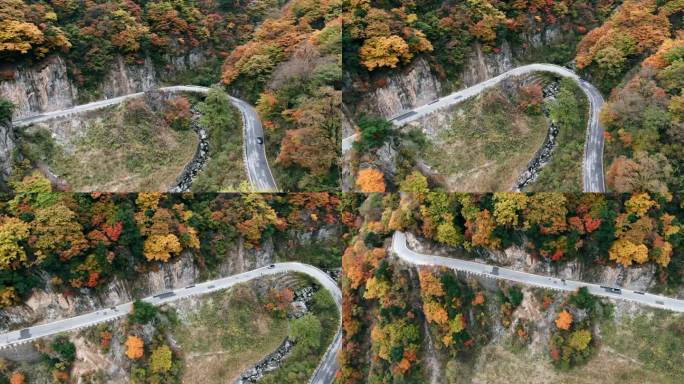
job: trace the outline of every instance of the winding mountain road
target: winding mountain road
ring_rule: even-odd
[[[277,186],[270,169],[265,152],[264,145],[258,143],[257,138],[264,136],[262,124],[254,108],[248,103],[240,99],[230,96],[231,103],[241,111],[243,125],[243,142],[245,166],[250,183],[255,191],[278,191]],[[62,118],[76,114],[100,109],[119,104],[127,100],[143,96],[145,92],[140,92],[84,104],[61,110],[43,113],[19,119],[13,121],[14,127],[22,127],[58,118]],[[172,93],[181,92],[190,92],[206,94],[210,88],[206,87],[185,85],[187,86],[171,86],[158,88],[159,91]]]
[[[394,125],[401,126],[443,108],[460,103],[471,97],[475,96],[509,78],[536,72],[547,72],[572,79],[582,90],[587,96],[589,103],[590,111],[587,128],[583,164],[583,191],[588,192],[605,192],[603,165],[603,150],[604,142],[603,129],[598,120],[599,113],[604,101],[602,95],[593,85],[579,77],[576,73],[567,68],[553,64],[535,63],[514,68],[499,75],[477,84],[433,101],[429,103],[404,112],[390,119]],[[342,140],[342,152],[349,150],[358,135],[352,135]]]
[[[408,248],[406,236],[403,232],[395,231],[392,240],[392,251],[401,259],[414,265],[437,266],[443,266],[451,269],[488,277],[496,279],[503,279],[532,286],[562,291],[574,291],[581,287],[586,287],[591,294],[612,299],[630,301],[652,307],[679,312],[684,312],[684,300],[680,300],[658,295],[616,287],[607,287],[596,284],[528,273],[502,267],[498,267],[477,262],[419,253]]]
[[[239,274],[195,284],[186,287],[172,290],[142,299],[144,301],[157,306],[181,299],[226,289],[238,284],[264,276],[292,272],[297,272],[305,274],[313,278],[330,292],[341,314],[342,298],[342,293],[336,282],[327,274],[321,270],[311,265],[293,262],[275,264],[271,267],[264,267]],[[133,302],[123,304],[70,318],[33,326],[20,330],[0,334],[0,349],[30,342],[39,338],[89,327],[102,323],[116,320],[127,315],[132,311]],[[331,384],[338,369],[337,356],[341,348],[341,326],[332,343],[324,355],[310,380],[310,384]]]

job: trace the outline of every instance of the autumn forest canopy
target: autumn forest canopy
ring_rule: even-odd
[[[518,382],[529,371],[537,380],[590,382],[580,372],[601,367],[606,378],[626,364],[670,377],[684,376],[684,317],[670,301],[684,295],[684,0],[0,0],[0,247],[0,326],[10,330],[52,322],[117,300],[134,302],[121,323],[98,323],[71,340],[64,334],[42,337],[34,345],[56,382],[67,382],[72,371],[80,374],[93,339],[102,360],[121,360],[131,383],[190,383],[181,373],[190,368],[210,383],[203,362],[212,360],[221,379],[259,364],[277,366],[259,380],[264,383],[302,383],[315,374],[333,376],[326,353],[342,323],[335,384]],[[291,261],[312,265],[330,275],[342,293],[340,319],[338,290],[277,266],[247,283],[159,306],[139,299],[163,288],[203,288],[207,281]],[[529,63],[549,63],[572,70],[579,77],[540,72],[533,65],[461,93],[451,94]],[[0,384],[31,382],[31,376],[0,356]],[[266,177],[277,184],[266,192],[252,192]],[[270,356],[257,347],[259,334],[268,335]],[[628,384],[639,375],[625,370],[613,375]],[[196,85],[191,92],[157,88],[173,85]],[[410,253],[393,247],[404,232]],[[182,324],[198,324],[173,336]],[[74,193],[70,191],[146,191]],[[419,258],[416,253],[446,258]]]
[[[522,36],[536,33],[548,26],[558,26],[567,35],[583,34],[597,25],[610,13],[616,2],[612,0],[592,2],[582,0],[554,1],[519,0],[506,2],[483,0],[461,1],[424,0],[414,1],[378,1],[360,0],[350,2],[350,11],[348,15],[348,28],[344,30],[345,69],[359,72],[398,67],[407,64],[417,55],[423,53],[434,59],[435,70],[443,76],[453,76],[459,72],[464,58],[474,43],[483,44],[488,52],[497,51],[503,40],[519,41]]]
[[[207,50],[206,54],[220,57],[228,55],[228,50],[237,45],[254,30],[254,24],[263,19],[266,13],[277,5],[275,1],[257,1],[245,3],[238,1],[187,1],[183,0],[163,1],[139,1],[127,0],[105,1],[82,1],[78,0],[48,1],[3,0],[0,4],[0,16],[3,20],[0,35],[0,56],[4,61],[33,62],[53,53],[65,54],[69,61],[69,72],[79,85],[94,88],[100,79],[109,70],[117,56],[122,56],[129,64],[142,64],[146,57],[151,57],[162,65],[172,57],[201,49]]]

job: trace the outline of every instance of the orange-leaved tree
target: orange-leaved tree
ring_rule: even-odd
[[[359,188],[360,192],[366,193],[375,192],[385,192],[385,187],[384,174],[380,171],[373,168],[367,168],[359,170],[357,178],[356,183]]]
[[[564,310],[559,313],[559,314],[556,320],[555,321],[556,326],[560,329],[567,330],[569,330],[573,320],[572,316],[568,311]]]
[[[10,384],[24,384],[25,382],[25,376],[23,373],[16,371],[14,372],[13,372],[10,378]]]
[[[131,359],[137,359],[141,358],[144,354],[144,341],[140,338],[136,336],[129,335],[125,344],[127,349],[126,352],[127,356]]]

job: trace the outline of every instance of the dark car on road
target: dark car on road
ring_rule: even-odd
[[[614,293],[617,294],[621,294],[621,290],[620,288],[605,286],[599,286],[608,292]]]
[[[263,145],[263,137],[257,137],[256,139],[257,143],[261,145],[262,143]]]

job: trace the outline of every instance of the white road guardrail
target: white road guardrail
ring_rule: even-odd
[[[533,286],[562,291],[574,291],[585,286],[592,295],[618,300],[630,301],[656,308],[669,310],[677,312],[684,312],[684,300],[617,287],[607,286],[598,284],[533,274],[503,267],[495,266],[467,260],[424,254],[409,249],[404,232],[396,231],[392,239],[392,248],[395,254],[401,259],[412,264],[428,266],[442,266],[455,270],[496,279],[502,279]]]

